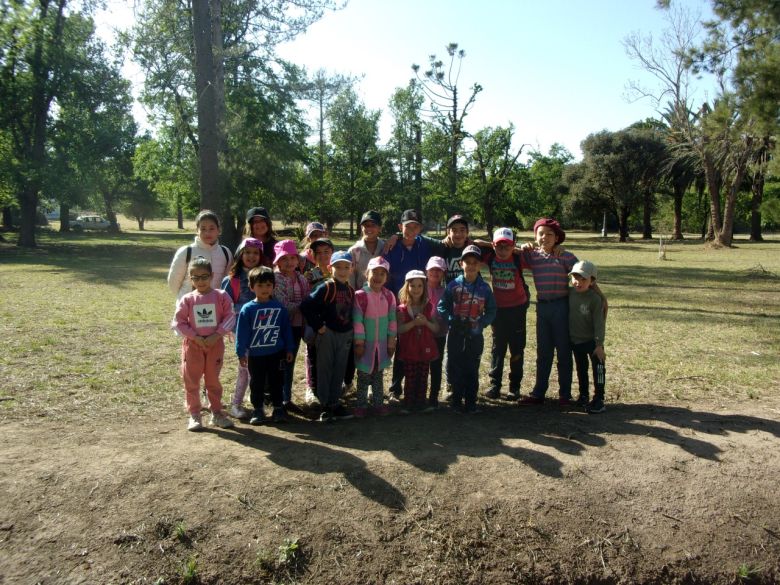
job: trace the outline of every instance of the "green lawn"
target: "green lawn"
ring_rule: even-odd
[[[92,233],[65,235],[43,229],[37,250],[21,250],[10,244],[0,244],[0,333],[4,341],[0,359],[0,417],[20,419],[47,416],[121,416],[153,412],[155,408],[181,408],[182,396],[178,379],[178,341],[168,327],[175,302],[164,281],[174,249],[191,240],[192,233],[176,231],[173,222],[149,222],[146,233],[129,229],[132,223],[124,219],[125,232],[115,235]],[[565,243],[570,251],[599,265],[599,281],[611,304],[607,329],[607,401],[672,403],[748,401],[777,395],[780,383],[780,238],[757,244],[738,239],[734,249],[712,250],[697,241],[671,244],[667,249],[667,261],[658,260],[658,243],[618,243],[575,232]],[[529,392],[535,368],[534,306],[528,316],[528,343],[522,392]],[[236,375],[231,352],[222,376],[228,394]],[[482,364],[485,375],[489,352],[489,341]],[[339,247],[348,242],[337,238]]]

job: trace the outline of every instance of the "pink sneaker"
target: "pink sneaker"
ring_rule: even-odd
[[[386,416],[390,414],[391,413],[391,409],[386,405],[382,405],[382,406],[377,407],[373,410],[377,416]]]
[[[361,407],[357,407],[353,409],[353,414],[355,418],[364,418],[366,417],[368,413],[366,408]]]

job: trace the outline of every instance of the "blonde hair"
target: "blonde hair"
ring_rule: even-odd
[[[428,294],[428,289],[426,279],[422,278],[414,278],[409,280],[405,281],[399,292],[399,299],[402,304],[409,305],[411,302],[411,298],[409,290],[409,283],[413,280],[419,280],[423,281],[423,291],[422,296],[421,303],[424,307],[428,303],[429,299]]]

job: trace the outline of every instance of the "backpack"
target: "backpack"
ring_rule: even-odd
[[[232,299],[234,304],[238,303],[240,295],[240,279],[238,275],[235,275],[230,277],[229,285],[227,291],[230,295]]]
[[[365,314],[367,307],[368,300],[366,295],[355,295],[354,297],[358,304],[362,313]],[[394,301],[394,297],[390,291],[384,287],[382,289],[382,297],[387,304],[388,308],[392,305],[392,301]]]
[[[226,246],[220,244],[220,248],[221,248],[225,257],[226,264],[230,264],[230,252]],[[192,253],[192,245],[187,246],[185,264],[188,265],[191,259]]]

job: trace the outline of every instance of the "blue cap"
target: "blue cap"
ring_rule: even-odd
[[[346,251],[337,251],[332,254],[330,262],[331,265],[335,265],[338,262],[347,262],[352,264],[352,257],[350,253]]]

